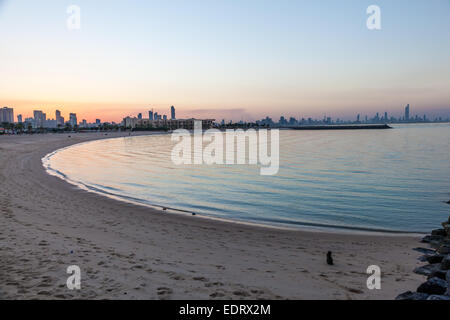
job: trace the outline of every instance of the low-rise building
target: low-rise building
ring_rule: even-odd
[[[123,123],[126,128],[153,128],[158,129],[158,128],[171,130],[182,129],[193,130],[194,128],[195,121],[202,121],[202,127],[204,130],[212,128],[213,124],[215,120],[213,119],[161,119],[153,120],[127,117],[123,119]]]

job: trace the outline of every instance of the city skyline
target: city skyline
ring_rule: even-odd
[[[403,111],[400,111],[401,107],[397,106],[388,109],[384,108],[375,108],[365,111],[339,111],[303,112],[300,110],[289,111],[285,113],[278,111],[265,113],[261,112],[250,114],[247,110],[239,108],[221,109],[220,110],[206,109],[181,110],[177,106],[177,113],[182,118],[209,118],[224,119],[235,122],[241,121],[254,122],[268,116],[275,119],[285,116],[300,118],[312,118],[317,119],[325,117],[337,118],[348,121],[353,120],[358,113],[362,116],[372,117],[378,113],[386,113],[397,118],[403,115]],[[165,106],[153,107],[149,106],[122,108],[124,109],[114,109],[116,116],[109,116],[110,112],[105,108],[93,109],[87,117],[85,112],[77,112],[78,115],[89,122],[93,122],[100,117],[106,122],[120,122],[124,116],[135,114],[143,113],[147,114],[147,110],[162,110],[169,117],[171,116],[170,103]],[[4,103],[3,106],[15,109],[15,115],[22,115],[23,119],[33,117],[33,110],[40,110],[47,114],[52,114],[57,110],[65,110],[60,112],[68,117],[70,113],[78,108],[68,108],[56,103],[55,107],[36,107],[24,110]],[[414,106],[414,115],[418,115],[422,116],[425,114],[431,119],[440,117],[445,118],[450,118],[450,108],[432,109],[421,109]]]
[[[175,105],[169,108],[170,116],[164,113],[159,113],[154,109],[139,113],[135,116],[130,115],[123,117],[121,121],[117,122],[102,121],[98,118],[90,122],[85,119],[78,121],[78,117],[76,113],[70,113],[67,122],[59,109],[55,111],[55,118],[47,118],[47,114],[41,110],[33,110],[33,117],[25,117],[21,114],[16,114],[17,122],[14,116],[14,109],[6,107],[0,108],[0,124],[7,123],[25,124],[26,128],[30,127],[34,129],[46,128],[47,129],[65,129],[68,125],[72,128],[98,128],[103,124],[110,124],[126,128],[139,126],[144,127],[155,126],[163,128],[169,125],[170,127],[177,126],[189,120],[199,119],[192,115],[184,118],[177,118]],[[450,122],[450,117],[445,117],[439,116],[433,117],[426,114],[420,115],[414,112],[409,103],[404,108],[403,115],[397,117],[386,111],[383,113],[378,112],[373,116],[357,114],[355,118],[349,119],[334,118],[325,115],[321,118],[287,116],[281,115],[278,121],[273,119],[267,115],[262,119],[254,121],[237,121],[211,118],[203,119],[203,121],[209,121],[212,125],[214,121],[219,126],[235,124],[252,124],[258,126],[274,126],[282,127],[312,125],[358,124],[422,123],[443,122]],[[148,117],[144,116],[148,113]]]
[[[66,28],[67,2],[46,1],[39,3],[18,0],[1,2],[0,43],[4,49],[0,53],[2,76],[0,80],[0,103],[15,109],[16,113],[29,117],[35,108],[47,113],[58,108],[66,115],[74,111],[90,122],[100,115],[106,121],[119,121],[126,114],[137,114],[146,106],[161,110],[176,104],[179,117],[224,118],[236,121],[254,121],[268,115],[274,118],[286,115],[320,118],[324,115],[350,119],[357,113],[370,114],[386,111],[393,114],[407,101],[413,105],[417,113],[444,117],[450,114],[448,86],[450,82],[450,21],[445,17],[450,8],[449,2],[436,0],[425,3],[405,1],[376,1],[382,11],[382,29],[374,31],[366,27],[368,1],[326,2],[256,2],[220,1],[206,4],[200,1],[168,3],[156,1],[144,2],[110,3],[106,6],[90,1],[76,1],[81,9],[81,29],[72,31]],[[432,41],[430,34],[441,41]]]

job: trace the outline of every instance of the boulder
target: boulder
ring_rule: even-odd
[[[414,273],[420,274],[421,275],[428,276],[434,272],[440,270],[440,264],[430,264],[414,269]]]
[[[446,270],[450,270],[450,254],[446,254],[448,255],[444,258],[443,259],[441,263],[441,269]]]
[[[417,259],[422,262],[427,262],[427,259],[431,256],[427,255],[422,255],[424,256],[421,256]]]
[[[434,229],[436,230],[432,230],[432,236],[446,236],[447,234],[445,230],[446,229]]]
[[[441,245],[438,249],[437,251],[441,254],[442,254],[446,255],[450,253],[450,246],[448,245]]]
[[[431,295],[426,299],[429,300],[450,300],[450,296],[442,295]]]
[[[448,286],[447,281],[434,277],[422,284],[418,287],[417,292],[424,293],[432,295],[444,295],[447,291]]]
[[[408,291],[406,292],[401,294],[396,297],[396,300],[426,300],[429,296],[429,295],[425,293],[421,293]]]
[[[417,251],[426,255],[432,255],[436,253],[436,251],[431,249],[418,247],[419,248],[414,248],[413,250]]]
[[[422,240],[423,243],[428,243],[432,242],[441,241],[443,240],[443,236],[433,235],[427,235],[423,237]]]
[[[436,254],[436,255],[429,256],[425,256],[428,263],[433,264],[442,263],[443,260],[445,256],[440,254]],[[441,266],[442,270],[443,268]],[[444,270],[448,270],[446,269],[444,269]]]
[[[433,272],[428,275],[427,279],[430,279],[436,277],[446,281],[447,271],[443,270],[438,270]]]
[[[440,248],[442,244],[442,240],[440,241],[430,241],[429,244],[431,248],[432,246],[432,248],[437,250],[438,249]]]
[[[448,288],[447,289],[446,295],[449,296],[450,296],[450,271],[447,271],[446,277],[447,283]]]

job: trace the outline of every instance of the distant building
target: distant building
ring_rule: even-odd
[[[154,120],[154,118],[153,111],[149,111],[149,120]]]
[[[20,113],[17,117],[18,123],[22,123],[23,121],[22,115]]]
[[[410,119],[410,105],[408,104],[405,108],[405,117],[404,115],[405,121],[409,121]]]
[[[176,118],[176,114],[175,107],[173,106],[171,106],[171,120],[175,120]]]
[[[69,118],[69,124],[73,127],[74,127],[78,124],[77,119],[77,115],[74,113],[70,113]]]
[[[55,113],[56,127],[60,126],[58,127],[63,127],[64,125],[64,117],[61,116],[61,112],[58,110],[57,109]]]
[[[0,109],[0,124],[3,123],[14,123],[14,112],[13,108],[12,108],[5,107]]]
[[[132,128],[130,129],[139,128],[157,128],[173,130],[180,129],[194,130],[194,121],[202,121],[202,125],[203,129],[208,129],[212,128],[215,119],[205,119],[201,120],[197,119],[178,119],[172,120],[159,118],[158,120],[141,119],[135,118],[127,117],[123,119],[123,125],[127,128]]]
[[[34,110],[33,113],[33,128],[43,128],[46,120],[46,115],[40,110]]]
[[[101,120],[100,119],[96,119],[95,125],[96,124],[98,126],[102,125],[101,124]]]
[[[138,119],[142,119],[142,113],[139,113],[138,115]]]

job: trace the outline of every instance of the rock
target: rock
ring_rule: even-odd
[[[332,265],[334,264],[332,256],[332,252],[330,251],[328,251],[326,261],[327,259],[327,263],[328,265]]]
[[[441,245],[438,249],[437,251],[441,254],[445,254],[446,255],[450,253],[450,246],[448,245]]]
[[[450,270],[450,254],[446,254],[448,255],[442,260],[441,265],[441,269],[446,270]]]
[[[426,276],[430,275],[430,274],[439,270],[440,270],[440,264],[430,264],[414,269],[414,273],[415,273]]]
[[[429,300],[450,300],[450,297],[445,295],[431,295],[426,299]]]
[[[430,256],[426,256],[426,261],[431,264],[435,264],[440,263],[443,261],[444,257],[444,255],[438,254]],[[442,266],[441,268],[443,269]],[[446,270],[445,268],[444,270]]]
[[[434,241],[439,241],[443,240],[443,236],[431,235],[427,235],[423,237],[422,240],[423,243],[429,243],[433,241],[436,242]]]
[[[435,277],[430,279],[418,287],[417,292],[430,294],[431,295],[442,295],[446,293],[447,289],[448,286],[447,281]]]
[[[447,290],[446,295],[449,296],[450,296],[450,271],[447,271],[446,278],[448,287]]]
[[[423,248],[420,247],[412,249],[416,251],[417,251],[426,255],[432,255],[436,253],[436,251],[431,249]]]
[[[447,234],[445,230],[446,229],[436,229],[432,231],[432,236],[446,236]]]
[[[448,271],[442,270],[438,270],[436,271],[435,271],[428,275],[427,279],[431,279],[431,278],[435,277],[439,278],[443,280],[446,280],[447,272]]]
[[[429,242],[430,247],[432,247],[432,248],[437,250],[439,247],[440,249],[440,247],[442,243],[442,241],[433,241],[435,240]]]
[[[396,297],[396,300],[426,300],[429,296],[429,295],[425,293],[421,293],[408,291],[406,292],[401,294]]]

